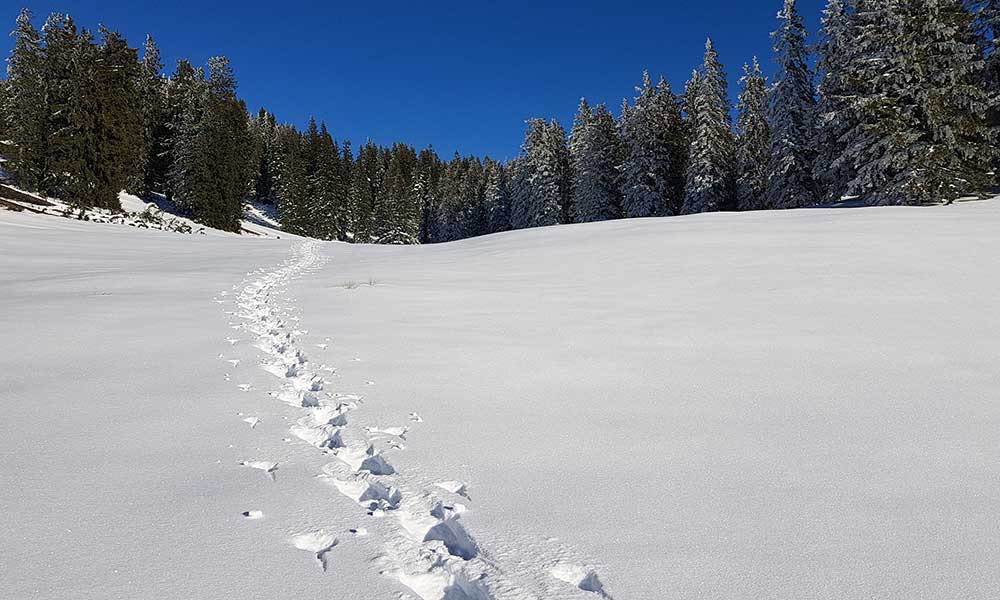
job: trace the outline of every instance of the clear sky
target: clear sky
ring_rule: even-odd
[[[557,118],[568,130],[581,95],[593,103],[607,103],[617,115],[622,96],[632,96],[645,68],[655,77],[662,73],[678,92],[701,58],[706,36],[712,35],[730,77],[732,95],[743,63],[758,54],[767,73],[773,70],[769,36],[782,0],[663,0],[646,2],[542,1],[485,1],[245,0],[3,0],[0,14],[5,30],[11,30],[20,7],[32,8],[39,26],[52,11],[70,13],[79,25],[94,28],[100,23],[123,32],[133,46],[141,46],[148,32],[156,38],[169,71],[177,58],[186,57],[199,64],[220,53],[231,57],[242,95],[252,111],[263,105],[281,120],[303,126],[311,115],[326,122],[335,137],[358,143],[369,137],[381,144],[402,141],[421,147],[432,144],[444,157],[456,151],[507,159],[517,154],[527,117]],[[811,35],[816,30],[824,0],[798,0]],[[6,57],[13,42],[3,37],[0,47]]]

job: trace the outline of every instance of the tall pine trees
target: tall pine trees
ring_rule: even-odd
[[[854,39],[853,20],[850,13],[848,0],[828,0],[821,22],[820,39],[817,45],[818,98],[816,110],[815,133],[811,144],[814,151],[813,177],[819,201],[837,201],[846,194],[849,181],[853,178],[853,166],[845,157],[846,145],[844,137],[855,125],[853,112],[850,108],[851,91],[848,74],[848,59]]]
[[[686,138],[682,121],[680,103],[662,77],[657,86],[652,86],[648,74],[644,72],[643,83],[632,106],[623,105],[620,123],[624,162],[621,166],[622,204],[624,215],[628,217],[662,216],[676,214],[681,207],[683,174],[686,161]]]
[[[856,170],[847,190],[875,204],[917,204],[947,200],[984,189],[991,181],[992,148],[987,142],[989,133],[986,115],[995,100],[981,85],[985,62],[971,34],[972,14],[956,2],[945,0],[857,0],[853,18],[857,38],[846,60],[846,78],[854,93],[848,102],[856,123],[845,136],[845,158]]]
[[[228,60],[223,57],[209,59],[207,79],[198,82],[187,101],[176,137],[173,171],[174,187],[179,201],[195,219],[211,227],[238,232],[242,213],[242,201],[248,190],[250,142],[246,110],[235,94],[236,83]]]
[[[702,67],[695,84],[691,86],[694,98],[687,101],[691,107],[689,111],[691,143],[689,164],[687,172],[683,213],[688,214],[730,209],[735,205],[735,180],[733,167],[735,152],[729,108],[728,86],[723,68],[711,39],[706,41],[706,48]]]
[[[614,119],[602,104],[591,110],[585,99],[581,101],[571,132],[568,146],[572,164],[572,184],[578,222],[592,222],[617,218],[621,215],[617,165],[620,143]],[[502,174],[497,168],[497,178]]]
[[[782,23],[774,36],[778,67],[771,93],[769,118],[771,137],[767,205],[776,208],[795,208],[814,204],[817,196],[812,176],[814,152],[813,148],[815,105],[812,77],[808,63],[806,34],[802,18],[798,13],[795,0],[784,0],[783,9],[778,16]]]
[[[736,128],[737,198],[737,209],[742,210],[758,210],[766,207],[765,196],[768,190],[768,164],[770,148],[770,130],[767,120],[767,90],[765,81],[755,56],[752,66],[744,65],[744,74],[740,81],[743,86],[737,106],[738,115]]]
[[[169,127],[167,107],[167,82],[162,73],[163,66],[159,50],[151,36],[147,36],[136,83],[142,110],[143,144],[144,148],[140,158],[142,173],[141,192],[162,192],[165,188],[168,169],[167,158],[169,150]]]
[[[7,102],[10,112],[7,118],[6,137],[11,143],[5,147],[5,169],[21,185],[32,191],[40,190],[46,172],[45,168],[47,149],[47,109],[45,87],[45,69],[41,33],[32,25],[32,13],[25,8],[17,17],[13,49],[8,59],[7,76],[8,97]]]
[[[546,122],[542,119],[529,119],[521,156],[514,170],[515,175],[511,201],[511,227],[517,229],[555,225],[569,219],[572,213],[572,184],[565,130],[555,121]]]

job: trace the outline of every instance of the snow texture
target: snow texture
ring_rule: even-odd
[[[404,598],[430,600],[562,600],[654,598],[985,599],[1000,596],[1000,543],[995,500],[1000,494],[1000,314],[996,312],[999,200],[930,208],[814,209],[620,221],[513,232],[430,247],[381,247],[229,236],[191,236],[0,211],[0,393],[6,478],[0,490],[4,598]]]

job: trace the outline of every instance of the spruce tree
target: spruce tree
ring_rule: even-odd
[[[569,168],[569,154],[563,128],[555,121],[548,123],[541,119],[530,119],[528,123],[528,130],[523,144],[519,176],[525,179],[516,181],[517,193],[512,199],[511,221],[514,228],[542,227],[558,224],[567,217],[571,203],[571,178]]]
[[[248,189],[250,166],[248,159],[251,149],[246,110],[235,94],[236,83],[228,60],[224,57],[209,58],[209,77],[202,81],[190,96],[177,135],[173,170],[174,188],[183,207],[198,221],[210,227],[239,233],[243,210],[242,203]]]
[[[623,108],[621,120],[621,137],[623,142],[625,159],[621,167],[622,208],[625,217],[645,217],[675,214],[680,204],[678,181],[682,178],[683,166],[674,148],[684,136],[679,103],[663,79],[657,87],[652,87],[648,73],[643,73],[643,86],[636,90],[638,94],[633,105]]]
[[[569,149],[572,163],[573,189],[578,222],[592,222],[618,218],[621,210],[620,205],[617,164],[620,142],[613,117],[602,104],[593,109],[582,99],[570,134]]]
[[[812,172],[819,200],[829,202],[838,200],[846,194],[848,182],[855,176],[852,165],[844,156],[846,149],[844,137],[855,125],[853,112],[850,107],[850,99],[853,93],[848,83],[848,59],[854,40],[853,20],[849,12],[849,0],[829,0],[823,14],[819,41],[817,48],[818,97],[816,110],[815,133],[812,143],[815,154]]]
[[[17,18],[17,26],[13,33],[14,47],[8,60],[7,75],[9,118],[5,134],[11,143],[4,148],[4,156],[7,160],[4,169],[22,186],[32,191],[40,190],[45,173],[45,161],[47,149],[47,109],[44,72],[44,59],[41,35],[31,22],[32,13],[24,8]]]
[[[182,59],[177,61],[175,70],[167,85],[166,111],[167,137],[162,167],[167,176],[164,182],[164,192],[168,200],[174,200],[177,192],[177,186],[181,184],[182,167],[177,164],[180,154],[186,154],[189,163],[194,163],[194,126],[201,117],[204,81],[204,76],[202,71],[193,67],[189,61]]]
[[[418,157],[413,147],[401,143],[395,143],[389,151],[386,187],[389,204],[389,221],[381,236],[381,243],[412,244],[419,242],[420,220],[420,200],[415,188]]]
[[[508,164],[510,205],[509,214],[509,221],[510,229],[516,230],[530,227],[533,190],[531,180],[531,172],[528,161],[523,154],[514,159]],[[532,130],[529,125],[529,134]]]
[[[137,77],[137,87],[142,107],[143,140],[144,150],[141,156],[143,173],[142,192],[161,192],[165,189],[166,179],[169,167],[167,162],[170,133],[167,106],[167,82],[162,73],[163,66],[159,50],[151,36],[147,36],[140,68]]]
[[[464,202],[462,239],[488,234],[485,194],[487,182],[483,163],[476,157],[470,157],[468,167],[463,178],[462,187],[462,193]]]
[[[847,81],[856,92],[849,102],[857,124],[847,133],[844,158],[857,168],[848,191],[875,204],[919,204],[952,200],[960,195],[980,192],[992,182],[991,167],[993,155],[986,116],[995,99],[980,85],[985,62],[970,32],[973,15],[951,0],[884,0],[858,0],[855,14],[856,42],[848,59]]]
[[[79,32],[70,16],[52,12],[42,29],[44,46],[43,75],[46,119],[41,188],[47,194],[87,208],[94,206],[86,193],[94,174],[87,169],[93,165],[97,151],[97,102],[95,82],[96,50],[90,33],[85,30]]]
[[[440,159],[432,148],[426,148],[421,151],[418,157],[414,182],[414,197],[420,212],[420,221],[418,237],[419,241],[424,244],[436,241],[438,198],[438,191],[442,168]]]
[[[276,125],[271,158],[268,168],[273,182],[272,190],[281,229],[298,235],[306,235],[313,217],[311,213],[306,190],[307,182],[307,174],[303,157],[303,144],[301,135],[290,125]]]
[[[2,171],[4,157],[10,152],[9,134],[12,122],[13,111],[11,105],[11,95],[9,83],[6,79],[0,79],[0,171]]]
[[[277,153],[277,133],[278,127],[274,116],[262,107],[250,125],[250,135],[254,148],[252,156],[257,165],[253,172],[254,179],[252,197],[258,202],[266,204],[274,204],[276,199],[275,178],[276,170],[279,160]]]
[[[86,155],[93,178],[78,195],[92,194],[91,204],[120,210],[118,195],[122,190],[141,191],[145,164],[141,159],[145,152],[143,132],[143,116],[141,95],[137,85],[139,66],[136,50],[129,47],[126,41],[119,33],[101,28],[102,42],[97,52],[94,77],[97,110],[93,116],[96,120],[96,153]]]
[[[353,169],[351,192],[349,200],[352,219],[350,238],[357,243],[374,243],[375,225],[375,207],[381,187],[382,172],[379,148],[369,139],[359,150]]]
[[[795,0],[785,0],[783,9],[778,16],[782,23],[773,35],[779,68],[774,77],[774,84],[770,96],[769,116],[771,147],[769,165],[769,185],[767,197],[768,206],[779,209],[809,206],[816,202],[817,194],[812,175],[815,153],[812,146],[814,135],[815,101],[812,77],[808,64],[808,53],[804,23],[797,11]]]
[[[692,116],[690,157],[687,172],[683,213],[688,214],[722,210],[732,208],[735,203],[735,183],[734,168],[735,152],[728,98],[726,77],[711,39],[706,41],[706,49],[700,74],[694,87],[695,95],[693,105],[687,112]]]
[[[737,106],[738,115],[736,129],[737,195],[737,206],[739,210],[758,210],[766,207],[765,196],[768,190],[768,161],[770,149],[770,131],[767,119],[767,87],[755,56],[751,65],[744,65],[744,74],[740,81],[742,88]]]
[[[1000,89],[1000,53],[996,52],[1000,49],[1000,0],[965,0],[965,6],[974,16],[974,27],[982,52],[986,59],[982,80],[987,88],[995,93]],[[993,125],[997,124],[995,119]]]
[[[508,183],[508,169],[505,165],[490,159],[485,159],[484,166],[486,184],[484,195],[486,226],[486,233],[495,233],[505,231],[510,228],[510,193]]]

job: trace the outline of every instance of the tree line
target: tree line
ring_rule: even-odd
[[[303,132],[263,109],[249,116],[226,58],[211,58],[205,69],[180,59],[171,75],[165,75],[155,43],[148,37],[141,56],[118,33],[101,28],[96,37],[64,15],[53,14],[39,31],[26,10],[18,17],[6,80],[0,86],[0,137],[5,171],[21,186],[86,207],[118,209],[118,191],[165,194],[194,219],[212,227],[238,231],[245,200],[274,204],[284,230],[324,239],[372,243],[434,243],[509,230],[568,223],[734,210],[784,209],[824,204],[852,196],[870,204],[927,204],[985,193],[995,182],[997,126],[1000,121],[1000,60],[995,33],[1000,26],[1000,0],[828,0],[816,45],[812,45],[794,0],[784,0],[773,42],[777,72],[767,81],[756,58],[744,65],[735,107],[731,104],[725,69],[710,38],[702,62],[679,93],[645,73],[634,97],[623,102],[617,117],[606,107],[582,100],[569,133],[556,121],[529,119],[520,155],[506,162],[457,154],[445,161],[431,148],[338,142],[323,124],[311,120]]]

